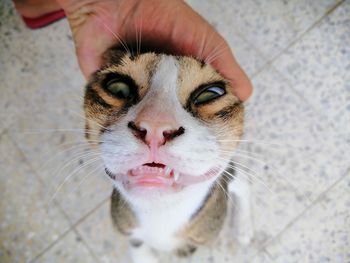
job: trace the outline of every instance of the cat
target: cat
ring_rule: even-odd
[[[244,105],[234,94],[229,82],[207,63],[188,56],[178,56],[149,52],[133,55],[113,47],[104,54],[102,68],[94,73],[86,86],[84,101],[84,107],[86,118],[86,136],[89,141],[100,149],[106,172],[113,182],[114,188],[111,199],[111,214],[114,225],[120,232],[129,237],[129,250],[133,263],[153,263],[158,262],[155,251],[173,251],[179,256],[187,256],[192,254],[198,246],[208,243],[218,235],[225,219],[230,198],[226,192],[233,192],[235,199],[235,214],[238,218],[237,237],[242,243],[248,243],[252,236],[251,227],[240,227],[241,223],[250,225],[249,198],[249,186],[243,179],[234,176],[234,167],[230,160],[232,153],[237,146],[243,132],[244,116]]]

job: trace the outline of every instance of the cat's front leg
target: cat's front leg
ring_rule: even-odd
[[[233,226],[235,238],[243,245],[248,245],[251,241],[253,239],[254,231],[251,214],[251,198],[250,185],[247,179],[243,175],[243,177],[238,173],[234,180],[230,183],[228,188],[229,192],[233,195],[234,207],[234,214],[233,212],[234,220],[234,226]]]
[[[156,256],[150,247],[142,242],[142,241],[134,239],[130,239],[129,249],[129,253],[132,260],[132,263],[158,263],[158,260]]]

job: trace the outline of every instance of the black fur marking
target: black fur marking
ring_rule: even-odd
[[[100,135],[104,134],[102,133],[110,132],[110,129],[109,129],[105,127],[101,127],[99,131]]]
[[[197,250],[197,247],[196,247],[192,245],[186,245],[186,246],[177,250],[176,253],[178,257],[182,257],[182,258],[190,256]]]
[[[189,221],[193,220],[200,212],[204,207],[207,202],[212,195],[212,191],[209,191],[206,196],[199,208],[192,214]]]
[[[130,245],[133,247],[138,248],[142,246],[143,245],[143,241],[142,241],[138,239],[130,239]]]
[[[87,121],[85,123],[85,137],[86,139],[90,139],[90,135],[88,131],[90,130],[90,128]]]
[[[93,89],[92,88],[91,86],[87,86],[85,95],[86,99],[87,99],[92,102],[96,103],[103,107],[108,109],[112,108],[112,105],[111,105],[106,102],[99,96],[98,92]]]
[[[115,65],[122,65],[122,61],[126,54],[119,46],[116,45],[106,51],[103,55],[103,64],[104,66]]]
[[[226,121],[227,120],[231,118],[234,114],[235,113],[237,108],[242,104],[241,102],[237,102],[232,105],[227,106],[222,109],[219,111],[215,113],[215,116],[220,118]]]
[[[214,183],[214,188],[218,180],[218,183],[220,183],[220,179],[228,184],[231,180],[234,180],[235,171],[234,169],[234,165],[231,161],[228,166],[225,170],[217,179]],[[200,207],[191,215],[190,220],[190,221],[196,217],[201,211],[205,206],[207,202],[211,197],[213,193],[213,192],[211,189],[207,194]],[[230,174],[232,175],[229,175]]]
[[[207,65],[205,61],[203,60],[201,60],[199,61],[201,69],[203,68]]]
[[[113,180],[115,180],[116,176],[110,171],[106,168],[105,169],[105,173]]]

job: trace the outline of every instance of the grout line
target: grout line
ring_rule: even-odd
[[[270,252],[265,249],[267,248],[263,248],[262,251],[268,258],[270,262],[271,263],[275,263],[275,258],[274,260],[273,256],[269,253]]]
[[[41,257],[55,245],[65,237],[71,232],[73,232],[79,236],[82,240],[82,242],[89,252],[92,257],[98,262],[99,262],[98,258],[92,250],[87,244],[84,239],[77,230],[76,226],[82,222],[90,215],[100,208],[105,202],[109,200],[110,197],[103,199],[94,209],[93,209],[75,223],[72,225],[65,231],[54,241],[45,248],[32,259],[28,263],[33,263],[38,259]],[[65,216],[67,215],[63,212]]]
[[[263,71],[270,66],[280,57],[287,51],[303,38],[311,31],[315,28],[328,16],[335,11],[338,7],[342,5],[346,0],[342,0],[336,3],[331,7],[318,19],[308,28],[293,40],[284,48],[276,55],[270,59],[259,69],[258,69],[256,73],[252,75],[252,79],[258,75]],[[255,49],[257,49],[252,44],[251,46]]]
[[[83,245],[86,247],[90,254],[95,260],[97,262],[99,262],[98,258],[93,251],[87,244],[83,238],[76,229],[76,226],[82,222],[88,217],[102,206],[106,202],[111,198],[109,196],[105,198],[92,209],[84,215],[74,223],[58,201],[54,200],[52,201],[59,211],[68,222],[69,226],[60,236],[46,247],[33,258],[34,259],[29,260],[29,263],[35,262],[39,258],[42,256],[55,245],[72,231],[76,233],[82,240]],[[41,185],[46,186],[46,184],[43,180],[37,173],[36,169],[32,165],[30,161],[27,158],[25,154],[19,146],[17,142],[6,129],[0,133],[0,138],[3,134],[7,133],[18,151],[19,151],[26,163],[32,171]]]
[[[8,128],[9,127],[5,128],[4,129],[0,131],[0,137],[4,136],[5,134],[9,134],[9,132]]]
[[[95,260],[95,262],[100,262],[99,258],[95,253],[93,249],[93,247],[92,249],[86,240],[85,240],[83,235],[80,234],[77,228],[77,226],[85,220],[92,214],[95,212],[106,203],[109,201],[110,197],[111,196],[109,196],[101,201],[97,206],[84,216],[79,219],[72,227],[73,227],[73,231],[81,238],[82,242],[88,250],[90,254]]]
[[[337,128],[334,122],[329,119],[327,115],[326,115],[318,108],[307,100],[305,96],[304,96],[297,90],[293,86],[290,80],[283,75],[273,64],[277,59],[283,55],[286,51],[292,47],[298,42],[305,37],[305,35],[311,31],[315,28],[319,26],[322,21],[331,14],[339,7],[347,1],[345,0],[338,1],[331,7],[315,22],[307,29],[296,38],[278,54],[266,63],[252,75],[251,80],[258,76],[267,69],[270,69],[287,83],[289,87],[296,96],[307,105],[308,105],[315,114],[325,118],[332,132],[336,132]],[[245,41],[255,49],[259,51],[255,46],[251,45],[249,41]],[[264,59],[263,53],[259,52],[263,59]],[[246,39],[239,34],[244,40]]]
[[[349,176],[350,170],[350,168],[348,168],[343,176],[342,176],[326,189],[318,195],[312,203],[306,206],[304,210],[298,215],[293,218],[286,226],[286,227],[277,233],[276,235],[265,242],[258,249],[258,251],[264,251],[268,252],[267,247],[269,245],[276,240],[281,237],[283,233],[284,233],[290,228],[307,212],[313,207],[321,202],[329,192],[337,186],[341,181],[345,180],[346,177]]]
[[[63,232],[58,238],[51,243],[45,248],[40,252],[32,259],[27,262],[29,263],[33,263],[42,256],[55,245],[71,232],[71,230],[73,229],[69,228]]]

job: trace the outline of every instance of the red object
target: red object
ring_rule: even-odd
[[[22,16],[22,18],[27,27],[31,29],[38,29],[44,27],[61,19],[65,17],[65,14],[63,10],[59,10],[57,11],[51,12],[36,18],[30,18]]]

